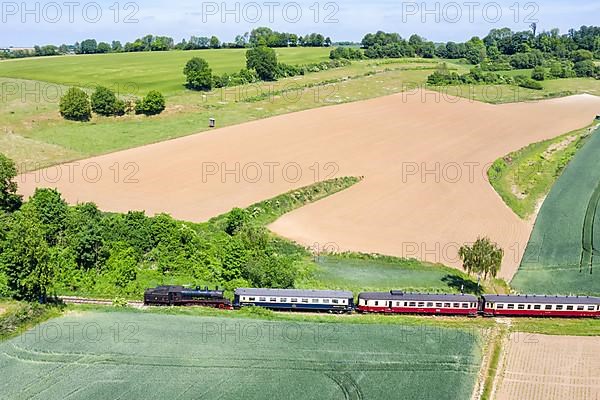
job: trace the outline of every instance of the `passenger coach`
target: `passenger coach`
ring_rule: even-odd
[[[244,288],[235,290],[234,303],[234,308],[239,308],[247,306],[254,306],[266,308],[274,310],[297,311],[333,312],[337,313],[352,312],[354,308],[353,293],[345,291],[313,290],[281,289],[251,289]]]
[[[525,295],[483,295],[482,300],[483,314],[487,316],[534,316],[557,317],[600,317],[600,298],[595,297],[573,296],[547,296]]]
[[[357,309],[362,312],[379,313],[429,314],[438,315],[463,315],[476,316],[478,312],[478,306],[479,302],[476,296],[464,294],[423,294],[405,293],[401,291],[389,291],[391,292],[359,293]]]

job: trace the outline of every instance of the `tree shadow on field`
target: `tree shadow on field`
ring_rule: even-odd
[[[446,275],[440,280],[448,285],[448,286],[457,290],[466,293],[478,295],[482,294],[482,289],[480,285],[478,288],[477,282],[469,279],[466,279],[458,275]]]

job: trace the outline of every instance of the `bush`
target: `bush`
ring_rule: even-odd
[[[59,105],[60,113],[62,117],[68,120],[85,122],[91,119],[92,112],[89,97],[84,91],[78,88],[72,87],[61,97]]]
[[[546,71],[544,67],[538,66],[537,68],[536,66],[532,72],[531,77],[533,80],[540,81],[544,81],[546,77]]]
[[[91,107],[93,112],[103,116],[108,116],[125,115],[125,103],[116,97],[115,93],[111,90],[107,88],[99,86],[91,96]]]
[[[576,72],[577,77],[590,77],[594,76],[595,69],[595,65],[593,61],[589,60],[584,60],[586,61],[580,61],[576,63],[575,62],[574,68],[575,74]]]
[[[359,60],[364,58],[364,54],[362,50],[349,47],[338,47],[330,51],[330,59],[334,60],[341,59],[355,60]]]
[[[525,76],[521,75],[515,77],[515,83],[519,86],[525,88],[536,90],[543,90],[543,87],[541,83]]]
[[[136,114],[152,115],[156,115],[161,113],[166,108],[166,104],[164,96],[160,92],[156,91],[150,91],[143,99],[139,100],[136,104]]]
[[[271,81],[276,79],[278,67],[277,58],[276,54],[274,50],[265,46],[259,46],[247,51],[246,55],[247,61],[247,68],[255,70],[260,79],[266,81]]]
[[[188,61],[183,71],[186,76],[187,81],[186,85],[189,89],[198,90],[209,91],[212,89],[213,83],[212,71],[207,61],[201,58],[195,57]]]

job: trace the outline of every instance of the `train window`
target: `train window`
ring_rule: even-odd
[[[541,310],[541,305],[534,305],[534,310]]]
[[[251,297],[250,296],[249,301],[253,302],[257,299],[255,297]]]
[[[282,303],[286,303],[287,302],[287,298],[280,298],[280,302]]]
[[[322,302],[325,304],[329,304],[330,300],[328,299],[322,299]]]
[[[419,302],[418,305],[418,307],[424,307],[425,305],[425,303],[423,302]]]
[[[427,307],[431,308],[432,306],[433,308],[433,303],[432,302],[428,302],[427,305]]]
[[[444,307],[446,308],[450,308],[451,307],[451,303],[444,303]]]
[[[404,302],[404,307],[408,307],[408,302]]]
[[[411,307],[415,307],[416,306],[416,302],[410,302],[409,305]]]
[[[563,310],[563,305],[556,305],[556,310]]]
[[[515,307],[515,305],[513,304],[508,304],[507,307],[507,309],[514,309]]]
[[[259,300],[261,302],[266,302],[266,297],[260,297]]]
[[[527,306],[527,309],[531,310],[532,306],[531,304]]]
[[[594,308],[596,307],[592,306],[588,306],[588,311],[594,311]]]
[[[375,306],[378,306],[379,305],[379,301],[375,301]],[[335,301],[334,300],[334,302],[335,302]]]
[[[309,299],[302,299],[302,303],[309,303]]]
[[[275,298],[270,298],[270,302],[275,302],[278,300]]]
[[[399,307],[400,307],[401,303],[400,302],[396,302],[396,306]]]
[[[319,303],[319,299],[315,298],[316,299],[312,299],[312,303]]]
[[[525,309],[525,305],[523,304],[519,304],[518,307],[519,310],[523,310]]]
[[[293,303],[297,303],[298,301],[298,299],[296,298],[292,298],[291,301]]]
[[[453,303],[453,307],[456,308],[460,308],[460,304],[458,303]]]
[[[577,309],[579,311],[584,311],[585,307],[583,306],[578,306]]]
[[[500,309],[504,309],[504,304],[497,304],[497,307],[495,308]]]
[[[552,305],[546,305],[545,308],[545,310],[552,310]]]
[[[436,303],[436,307],[441,307],[439,308],[443,307],[443,303]]]
[[[469,308],[469,304],[467,303],[462,303],[462,308],[467,309]]]
[[[570,311],[572,311],[574,308],[574,306],[567,306],[566,309]]]

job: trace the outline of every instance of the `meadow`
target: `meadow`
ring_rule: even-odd
[[[143,92],[158,90],[167,95],[171,95],[182,90],[184,81],[183,69],[187,61],[193,57],[200,57],[206,59],[215,74],[238,72],[246,63],[246,49],[228,49],[224,50],[208,50],[103,54],[20,59],[0,62],[0,76],[5,77],[48,82],[62,85],[92,88],[97,85],[107,86],[120,93]],[[329,48],[280,48],[277,52],[279,62],[295,65],[314,63],[329,60]]]
[[[40,325],[22,336],[0,344],[0,366],[3,372],[0,399],[46,398],[97,399],[165,397],[183,399],[211,398],[236,399],[292,398],[297,399],[382,399],[397,398],[442,399],[465,399],[470,397],[479,370],[482,340],[476,330],[368,324],[338,324],[203,317],[127,312],[70,312],[63,317]]]
[[[598,210],[600,171],[597,167],[597,155],[600,150],[600,130],[596,129],[593,135],[576,155],[551,190],[541,209],[519,270],[510,284],[521,293],[537,293],[593,295],[600,295],[600,285],[596,271],[600,266],[600,238],[597,233],[600,228],[600,214]]]
[[[314,261],[316,266],[312,272],[311,279],[299,286],[350,290],[357,293],[363,291],[388,291],[396,289],[425,293],[460,293],[461,289],[468,293],[477,293],[481,290],[477,286],[476,279],[456,269],[411,259],[400,259],[391,257],[352,254],[348,255],[332,255],[315,257]],[[497,287],[491,282],[483,283],[489,287],[488,291],[503,291],[501,287]]]
[[[565,168],[577,152],[586,142],[593,128],[588,127],[571,132],[552,139],[532,144],[515,152],[511,153],[496,161],[488,171],[490,183],[510,208],[524,220],[536,214],[541,203]]]

